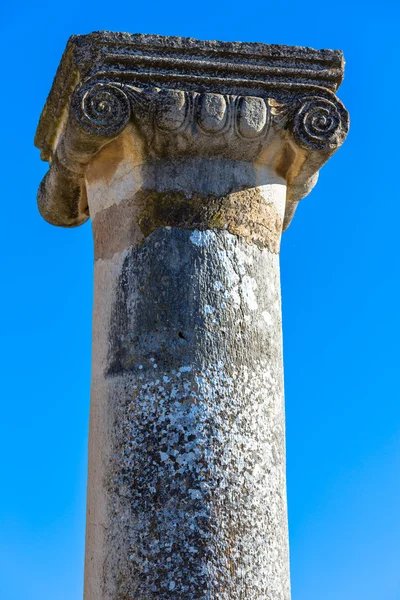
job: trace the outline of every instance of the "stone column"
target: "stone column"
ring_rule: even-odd
[[[341,52],[259,44],[224,43],[103,32],[70,39],[40,121],[36,142],[51,167],[39,190],[39,208],[44,218],[57,226],[76,226],[91,217],[95,248],[95,294],[93,324],[93,359],[85,580],[85,600],[211,599],[216,600],[290,600],[285,471],[285,450],[279,255],[281,231],[288,225],[299,200],[313,187],[320,167],[342,143],[348,130],[348,115],[334,93],[343,78],[343,61]]]

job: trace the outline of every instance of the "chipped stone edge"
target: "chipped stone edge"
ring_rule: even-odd
[[[197,41],[191,38],[180,38],[135,34],[123,34],[108,32],[97,32],[83,36],[72,36],[68,42],[40,120],[34,143],[42,150],[42,159],[50,161],[51,167],[40,186],[38,196],[39,209],[44,219],[57,226],[74,227],[82,224],[90,217],[87,205],[84,177],[85,168],[93,156],[120,134],[119,132],[106,136],[90,135],[79,127],[70,114],[70,104],[75,92],[83,82],[83,78],[89,73],[90,77],[100,69],[106,53],[101,44],[112,43],[123,47],[130,44],[141,45],[151,44],[162,51],[173,48],[202,50],[209,53],[223,52],[240,53],[245,57],[246,53],[279,57],[288,60],[296,57],[303,61],[325,60],[341,72],[335,88],[340,85],[343,76],[344,62],[341,51],[315,50],[309,48],[259,44],[254,43],[220,42]],[[282,116],[274,116],[274,127],[282,130],[280,135],[286,142],[290,153],[296,155],[296,166],[286,171],[287,191],[287,206],[283,227],[284,231],[291,222],[299,201],[309,194],[318,179],[318,171],[343,142],[348,130],[349,122],[347,111],[329,88],[304,85],[323,92],[324,97],[334,99],[344,120],[342,139],[333,147],[321,149],[310,147],[305,151],[296,147],[296,139],[291,139],[288,143],[287,126],[282,127],[279,123]],[[295,98],[298,91],[292,90],[289,95]],[[280,102],[272,101],[278,106]],[[294,160],[292,155],[288,160]]]

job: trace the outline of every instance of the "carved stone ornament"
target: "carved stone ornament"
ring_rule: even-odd
[[[142,142],[143,162],[166,158],[194,156],[216,157],[269,165],[286,180],[288,185],[285,227],[289,224],[297,204],[314,186],[320,168],[345,140],[349,126],[348,113],[334,93],[343,79],[344,60],[340,51],[248,43],[209,42],[183,38],[98,32],[89,35],[71,36],[41,117],[35,140],[43,158],[52,164],[40,187],[38,200],[41,213],[51,223],[67,227],[81,224],[89,218],[84,181],[85,167],[96,153],[130,126]]]

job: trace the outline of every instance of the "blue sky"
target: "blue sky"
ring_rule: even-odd
[[[347,64],[346,78],[338,94],[352,115],[351,131],[345,145],[322,170],[317,188],[301,204],[293,222],[283,239],[282,272],[290,529],[293,600],[400,600],[400,502],[399,265],[398,118],[400,91],[398,57],[399,6],[397,2],[306,1],[266,2],[211,1],[139,2],[5,2],[0,7],[2,74],[2,141],[1,148],[3,215],[0,254],[2,278],[0,344],[3,398],[0,425],[1,488],[0,501],[0,600],[75,600],[82,597],[87,437],[91,355],[92,245],[90,224],[74,230],[58,229],[47,224],[37,215],[36,189],[47,168],[32,143],[38,118],[69,35],[101,29],[190,36],[206,39],[255,41],[344,49]]]

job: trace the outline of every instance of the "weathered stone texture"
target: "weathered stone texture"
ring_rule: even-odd
[[[85,577],[85,600],[290,600],[285,470],[285,450],[279,258],[280,234],[293,217],[297,204],[316,184],[319,170],[344,141],[349,127],[348,114],[335,94],[343,76],[343,56],[337,51],[257,44],[210,42],[187,39],[100,32],[70,39],[38,126],[36,143],[51,166],[39,189],[38,202],[42,216],[53,224],[70,227],[92,219],[95,248],[95,296],[93,326],[93,359]]]
[[[143,190],[130,199],[100,212],[95,219],[93,229],[96,258],[106,258],[128,247],[134,242],[145,238],[160,227],[175,226],[183,229],[216,230],[226,230],[262,248],[267,247],[274,253],[279,253],[282,224],[281,219],[273,203],[268,203],[257,187],[223,196],[203,196],[195,193],[187,198],[183,192],[158,192],[150,190]]]
[[[285,227],[289,224],[299,200],[309,193],[316,181],[318,171],[345,139],[349,124],[347,112],[334,93],[343,78],[343,56],[339,51],[257,44],[206,42],[183,38],[169,38],[101,32],[87,36],[73,36],[68,45],[40,121],[35,141],[42,151],[42,157],[53,162],[39,190],[39,207],[44,218],[57,225],[70,226],[79,225],[89,217],[85,191],[85,168],[96,153],[123,133],[129,125],[133,128],[138,144],[138,153],[143,163],[154,157],[206,156],[210,158],[219,157],[268,164],[286,180],[288,187]]]
[[[235,598],[289,600],[289,586],[285,475],[284,422],[280,296],[278,256],[223,231],[189,231],[169,227],[156,229],[141,246],[126,250],[119,260],[118,277],[112,281],[113,291],[101,287],[100,296],[113,297],[109,326],[95,318],[96,336],[101,336],[108,347],[103,384],[105,393],[92,398],[99,411],[104,410],[113,415],[110,449],[104,461],[104,484],[107,491],[106,532],[108,553],[101,571],[90,573],[90,580],[99,578],[99,597],[112,599],[210,598],[231,600]],[[109,266],[102,259],[96,263],[96,276]]]

